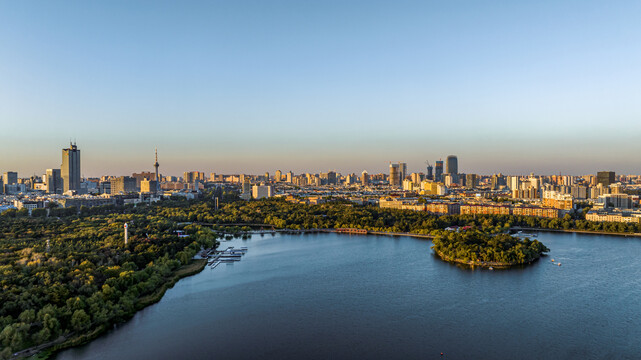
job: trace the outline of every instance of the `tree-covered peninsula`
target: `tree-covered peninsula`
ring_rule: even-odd
[[[538,259],[545,253],[550,250],[537,240],[522,239],[506,234],[499,234],[493,235],[473,230],[460,233],[448,231],[442,232],[434,238],[432,248],[438,256],[445,260],[476,266],[491,266],[504,267],[530,263]]]
[[[0,216],[0,359],[28,356],[45,349],[54,349],[86,342],[117,323],[127,320],[138,310],[159,300],[167,289],[181,277],[200,271],[205,264],[192,258],[203,247],[216,246],[216,234],[208,228],[195,225],[179,224],[164,215],[167,210],[181,208],[187,202],[167,201],[154,206],[85,208],[54,217],[14,216],[10,213]],[[124,223],[129,223],[129,244],[124,243]],[[175,230],[180,230],[189,236],[179,236]]]

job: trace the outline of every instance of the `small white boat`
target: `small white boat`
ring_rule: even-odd
[[[490,265],[489,270],[493,270],[493,266],[492,268]]]

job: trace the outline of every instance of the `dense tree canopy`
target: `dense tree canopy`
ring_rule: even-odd
[[[537,240],[521,239],[505,234],[490,235],[477,230],[471,230],[460,233],[449,231],[443,231],[433,239],[433,248],[435,252],[447,260],[481,265],[487,263],[486,265],[512,265],[529,263],[537,259],[544,253],[550,250]]]
[[[31,216],[0,216],[0,359],[22,349],[55,340],[61,336],[68,338],[127,319],[168,281],[182,265],[186,265],[201,248],[215,246],[216,234],[208,228],[195,225],[182,225],[159,214],[166,208],[184,206],[182,202],[168,202],[161,205],[133,207],[83,209],[53,214],[57,217],[48,217],[38,214]],[[129,223],[129,246],[124,245],[123,226],[125,222]],[[191,237],[180,237],[174,232],[179,229],[186,231]]]

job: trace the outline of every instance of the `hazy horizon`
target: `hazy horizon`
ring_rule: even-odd
[[[226,175],[241,174],[261,175],[267,172],[273,176],[276,170],[281,170],[283,174],[291,171],[296,175],[307,173],[318,173],[330,171],[335,171],[345,175],[353,173],[359,175],[364,170],[371,174],[384,173],[388,174],[390,161],[370,162],[372,166],[359,169],[332,166],[329,161],[318,161],[313,164],[328,164],[324,167],[312,165],[308,168],[298,168],[284,166],[278,166],[266,167],[258,169],[244,168],[239,171],[234,171],[236,165],[228,163],[222,158],[220,163],[224,165],[217,168],[209,167],[185,167],[183,161],[175,156],[168,156],[164,159],[159,149],[159,172],[164,176],[179,176],[188,171],[203,171],[207,177],[213,172]],[[80,143],[76,143],[81,153],[81,166],[83,177],[99,177],[105,175],[121,176],[146,171],[153,172],[154,153],[152,148],[151,158],[145,163],[130,165],[118,165],[118,158],[109,158],[106,164],[96,159],[101,158],[91,153],[87,155]],[[615,171],[617,175],[641,175],[636,173],[625,173],[612,168],[602,168],[589,172],[548,171],[524,170],[520,172],[508,172],[499,170],[477,171],[471,171],[464,158],[457,154],[448,154],[457,156],[459,173],[473,173],[481,175],[489,175],[501,173],[505,175],[528,175],[532,173],[539,175],[585,175],[594,174],[598,171]],[[28,177],[32,175],[42,175],[47,168],[61,168],[59,159],[57,165],[44,167],[41,172],[14,168],[8,169],[0,169],[0,175],[7,171],[17,171],[20,177]],[[415,163],[399,160],[391,163],[403,162],[407,163],[407,174],[415,173],[426,173],[426,164],[419,161]],[[435,160],[430,160],[430,164],[434,166],[436,160],[441,160],[445,163],[447,155],[443,155]],[[51,154],[47,154],[46,158],[56,162]],[[89,171],[84,167],[87,162],[91,165]],[[536,159],[531,159],[530,164],[537,164]],[[62,147],[58,152],[61,158]],[[103,169],[103,172],[98,171],[94,169]],[[108,169],[119,169],[113,171]]]
[[[23,177],[61,166],[61,150],[75,138],[82,155],[82,172],[85,176],[120,175],[153,170],[154,148],[158,148],[161,174],[178,175],[191,170],[221,173],[323,172],[331,169],[344,173],[387,172],[389,161],[408,163],[408,172],[425,172],[425,159],[431,163],[450,154],[458,155],[460,172],[484,174],[592,174],[605,169],[621,174],[641,174],[637,136],[641,133],[641,46],[641,3],[632,1],[605,3],[595,1],[485,2],[464,1],[436,2],[329,1],[316,3],[289,1],[254,1],[176,3],[163,1],[63,2],[4,2],[0,8],[0,172],[17,171]]]

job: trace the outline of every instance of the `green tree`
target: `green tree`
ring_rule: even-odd
[[[84,310],[80,309],[75,311],[74,312],[71,318],[71,324],[73,328],[77,331],[81,331],[85,330],[89,328],[91,324],[90,317],[86,314]]]

